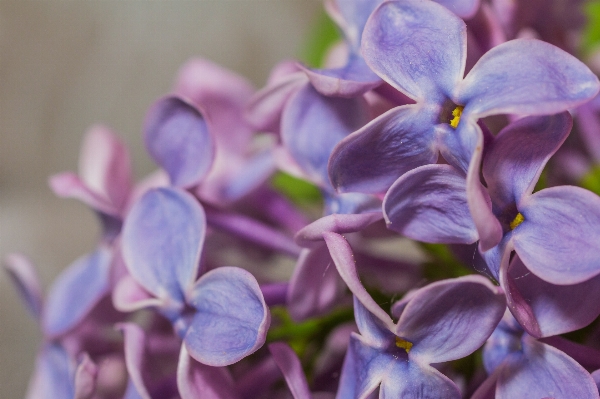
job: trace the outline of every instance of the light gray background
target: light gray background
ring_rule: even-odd
[[[62,268],[94,247],[98,232],[98,224],[92,212],[76,201],[56,199],[48,188],[46,180],[49,175],[66,170],[75,170],[82,135],[90,124],[103,122],[118,131],[131,147],[136,176],[141,177],[154,167],[144,152],[140,137],[141,122],[147,108],[155,99],[169,90],[179,66],[192,56],[202,56],[245,75],[258,87],[263,85],[271,67],[280,60],[297,56],[303,39],[321,8],[321,0],[308,0],[86,1],[58,1],[0,0],[0,258],[13,251],[23,252],[35,260],[45,288]],[[4,273],[0,273],[0,397],[7,398],[23,398],[41,337],[36,324],[28,316]]]

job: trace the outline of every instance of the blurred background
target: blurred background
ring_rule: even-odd
[[[147,108],[156,98],[169,91],[179,66],[191,57],[204,57],[246,76],[258,87],[263,86],[271,68],[281,59],[298,57],[311,27],[320,16],[322,5],[321,0],[151,0],[67,1],[1,0],[0,5],[0,258],[11,252],[22,252],[29,256],[37,266],[45,289],[61,270],[77,258],[95,247],[99,226],[93,213],[75,200],[62,200],[55,197],[47,186],[47,176],[66,170],[76,170],[80,143],[86,128],[95,123],[103,123],[111,127],[124,138],[131,150],[136,177],[140,178],[155,169],[141,143],[141,124]],[[21,304],[5,273],[0,273],[0,390],[2,398],[20,398],[24,396],[41,338],[38,327]]]

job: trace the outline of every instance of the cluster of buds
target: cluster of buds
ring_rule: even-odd
[[[95,250],[64,269],[44,298],[33,265],[24,255],[11,254],[4,265],[44,335],[27,399],[105,399],[398,398],[599,399],[600,375],[600,223],[600,197],[589,189],[600,188],[597,166],[600,158],[600,82],[588,66],[574,56],[582,25],[580,0],[327,0],[326,9],[342,35],[319,70],[291,60],[276,65],[265,88],[257,90],[243,78],[204,59],[192,59],[180,69],[173,91],[150,106],[143,128],[143,143],[160,170],[137,183],[133,182],[128,151],[117,135],[103,125],[91,128],[84,139],[78,172],[53,175],[49,185],[58,196],[80,199],[98,214],[103,232]],[[400,251],[392,256],[381,255],[379,242],[402,236],[420,245],[428,260],[416,261]],[[290,277],[278,271],[289,260],[296,264]]]

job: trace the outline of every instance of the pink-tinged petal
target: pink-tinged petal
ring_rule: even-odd
[[[487,185],[488,191],[494,203],[499,209],[503,209],[513,204],[518,204],[524,196],[531,194],[544,167],[549,159],[556,152],[566,139],[572,127],[572,118],[568,112],[550,116],[528,117],[517,120],[506,127],[498,134],[486,153],[482,170]]]
[[[213,163],[214,153],[214,142],[205,118],[197,108],[178,97],[172,96],[160,99],[149,109],[144,126],[144,142],[149,153],[156,163],[160,165],[169,175],[172,184],[179,187],[188,188],[199,184],[209,171]]]
[[[454,279],[445,280],[428,285],[414,294],[402,313],[395,329],[395,334],[411,342],[413,346],[409,353],[411,358],[421,361],[425,364],[437,363],[462,358],[479,348],[491,334],[503,316],[506,306],[503,292],[482,276],[471,275]]]
[[[98,373],[98,368],[94,362],[90,358],[88,354],[84,353],[82,358],[76,370],[74,380],[74,386],[75,390],[74,399],[91,399],[96,391],[96,380]]]
[[[73,198],[81,201],[95,210],[111,215],[116,216],[120,216],[120,209],[110,202],[108,198],[90,189],[75,173],[69,172],[64,172],[50,177],[48,181],[50,187],[57,196],[64,198]]]
[[[600,240],[600,197],[582,188],[569,186],[560,186],[542,190],[523,201],[519,209],[524,218],[523,222],[513,230],[514,244],[516,251],[527,268],[539,277],[551,283],[561,285],[577,284],[600,274],[600,260],[598,256],[598,244]]]
[[[357,273],[355,262],[352,250],[350,246],[344,237],[336,233],[326,231],[323,235],[331,256],[340,275],[350,290],[367,310],[380,320],[385,327],[392,331],[394,327],[394,323],[389,316],[373,299],[363,286]]]
[[[384,215],[380,212],[369,212],[358,214],[334,214],[323,217],[305,227],[298,232],[295,237],[295,242],[304,247],[312,247],[319,244],[317,242],[323,240],[323,234],[327,232],[342,234],[360,231],[366,227],[382,219]]]
[[[464,114],[481,118],[489,115],[506,114],[536,115],[557,113],[582,104],[595,96],[600,88],[598,79],[585,64],[566,52],[548,43],[534,39],[516,39],[496,46],[483,56],[464,79],[457,91],[457,101],[461,104],[465,104]]]
[[[308,79],[305,73],[301,72],[296,72],[277,79],[266,87],[255,94],[250,100],[244,112],[245,119],[255,130],[268,132],[279,133],[282,112],[290,96],[300,89],[308,84]]]
[[[124,351],[126,367],[130,380],[134,386],[137,393],[141,399],[151,399],[145,384],[143,376],[146,356],[146,334],[137,324],[131,323],[122,323],[117,325],[117,328],[122,331],[124,338]]]
[[[132,177],[131,164],[129,152],[124,142],[109,129],[101,125],[97,125],[90,128],[87,132],[82,145],[79,162],[79,173],[81,179],[90,190],[100,194],[119,210],[123,210],[132,187]]]
[[[195,399],[199,398],[208,399],[235,399],[240,398],[233,379],[231,375],[227,369],[223,367],[214,367],[205,365],[194,360],[187,352],[185,345],[182,344],[177,371],[177,385],[182,399]]]
[[[600,313],[600,275],[581,283],[572,285],[554,285],[544,281],[529,271],[516,255],[513,260],[508,274],[514,285],[521,295],[524,302],[530,306],[540,328],[541,336],[546,337],[557,335],[577,330],[590,324]]]
[[[124,312],[132,312],[141,309],[153,307],[158,308],[164,303],[159,299],[155,298],[152,294],[147,291],[131,276],[128,274],[118,281],[113,290],[112,295],[113,304],[117,310]]]
[[[325,244],[321,240],[317,247],[310,249],[304,249],[300,254],[291,279],[286,302],[291,317],[296,321],[300,321],[325,314],[333,308],[344,291],[344,287]]]
[[[43,303],[43,294],[37,273],[33,264],[26,256],[17,253],[13,253],[8,255],[4,258],[3,265],[28,310],[34,318],[38,321],[40,320]]]
[[[94,252],[78,259],[60,274],[49,291],[42,320],[43,329],[47,337],[54,337],[65,333],[78,325],[82,320],[109,291],[109,271],[112,258],[112,251],[105,247],[100,247]]]
[[[362,97],[343,99],[345,98],[327,97],[318,93],[312,86],[306,85],[295,93],[289,100],[282,116],[281,132],[282,142],[309,179],[325,189],[330,187],[327,166],[330,155],[337,143],[354,131],[365,125],[368,120],[368,112],[366,103]]]
[[[385,2],[374,11],[367,23],[363,33],[361,50],[368,65],[388,83],[411,98],[417,100],[427,99],[428,102],[442,102],[451,95],[463,76],[466,58],[466,27],[463,21],[444,7],[432,1],[406,0],[402,1]]]
[[[145,290],[164,301],[170,300],[183,304],[185,293],[190,290],[196,280],[201,252],[204,240],[206,225],[206,217],[204,211],[196,199],[186,192],[175,188],[150,189],[132,208],[123,226],[122,247],[123,257],[129,272]]]
[[[520,357],[513,355],[506,361],[510,362],[505,365],[497,383],[496,399],[532,398],[579,399],[595,399],[599,397],[597,388],[590,374],[581,366],[567,355],[557,349],[539,342],[530,337],[523,337],[523,353]]]
[[[74,362],[69,356],[63,347],[56,344],[47,344],[42,350],[36,360],[35,369],[27,390],[26,399],[44,399],[73,398],[74,394],[73,377],[75,366]]]
[[[474,16],[478,9],[480,4],[480,0],[435,0],[435,2],[444,6],[458,16],[464,19],[468,19]]]
[[[394,108],[345,138],[334,148],[329,161],[329,176],[333,187],[342,192],[354,191],[369,193],[384,193],[398,177],[416,167],[426,164],[435,163],[438,157],[434,127],[437,122],[437,107],[414,104]]]
[[[461,395],[460,391],[454,382],[433,367],[409,361],[405,362],[397,361],[382,382],[379,398],[384,399],[409,398],[414,399],[460,399]]]
[[[288,387],[294,399],[311,399],[312,397],[300,361],[290,346],[282,342],[275,342],[268,346],[270,352],[285,378]]]
[[[199,279],[190,295],[189,302],[196,310],[189,328],[185,334],[184,343],[188,351],[193,358],[204,364],[214,366],[224,366],[232,364],[253,353],[264,344],[270,321],[270,314],[256,280],[248,271],[235,267],[219,267],[208,272]]]
[[[467,201],[466,182],[465,175],[449,165],[434,164],[418,167],[400,177],[389,189],[383,201],[384,214],[388,228],[415,240],[433,243],[450,243],[469,244],[478,240],[478,235],[470,213]]]

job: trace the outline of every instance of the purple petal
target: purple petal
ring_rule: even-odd
[[[112,258],[112,251],[104,247],[100,247],[94,252],[78,259],[60,274],[49,291],[43,317],[43,328],[46,335],[52,337],[65,333],[75,327],[109,291],[109,270]]]
[[[198,201],[186,192],[172,188],[151,189],[134,205],[124,223],[122,243],[123,257],[130,273],[146,290],[161,300],[168,299],[182,303],[186,293],[190,290],[197,276],[198,266],[205,233],[206,219],[204,212]]]
[[[483,277],[473,275],[434,283],[422,288],[412,298],[402,313],[395,334],[414,344],[410,352],[411,358],[418,359],[427,364],[447,361],[465,357],[480,347],[491,334],[501,319],[505,310],[506,304],[503,293]]]
[[[406,0],[404,1],[385,2],[375,10],[365,26],[362,41],[362,53],[371,69],[394,87],[413,99],[441,103],[452,94],[463,76],[466,57],[466,26],[462,20],[437,3],[429,1]]]
[[[118,209],[122,210],[125,205],[132,186],[131,165],[129,153],[124,142],[109,129],[103,126],[98,125],[90,128],[86,134],[81,150],[79,162],[79,174],[82,180],[91,191],[100,194]]]
[[[533,115],[557,113],[581,104],[595,96],[600,88],[598,78],[580,61],[566,52],[548,43],[533,39],[517,39],[496,46],[482,57],[465,78],[458,89],[457,102],[466,106],[463,113],[481,118],[489,115],[502,114],[528,114]]]
[[[474,16],[478,9],[480,4],[480,0],[434,0],[439,4],[443,5],[455,14],[460,17],[464,19],[468,19]]]
[[[48,181],[50,187],[57,196],[64,198],[72,198],[77,199],[89,206],[93,209],[111,215],[116,216],[120,216],[120,211],[115,205],[111,203],[109,199],[100,194],[93,191],[75,174],[71,172],[65,172],[50,177]]]
[[[197,109],[180,98],[171,96],[160,99],[148,111],[144,127],[144,140],[147,149],[152,157],[169,175],[172,184],[179,187],[188,188],[199,184],[212,166],[214,154],[214,144],[204,117]]]
[[[435,141],[434,125],[438,123],[435,107],[428,107],[417,105],[405,105],[388,111],[362,128],[343,139],[333,150],[329,163],[329,176],[334,187],[340,191],[354,191],[370,193],[384,193],[398,177],[414,168],[422,165],[436,162],[438,156]]]
[[[154,297],[130,275],[126,275],[120,279],[113,289],[112,296],[113,304],[116,309],[122,312],[132,312],[141,309],[151,307],[155,307],[157,308],[164,304],[164,302]]]
[[[369,346],[385,351],[390,345],[394,343],[395,337],[393,333],[378,318],[362,305],[355,295],[353,298],[355,321],[361,336],[362,341],[369,344]]]
[[[496,398],[501,399],[509,399],[526,397],[545,398],[559,398],[598,399],[598,390],[590,374],[581,366],[565,354],[557,349],[539,342],[530,337],[523,337],[523,355],[519,356],[514,355],[509,359],[509,363],[505,365],[497,383]]]
[[[525,220],[513,232],[515,249],[526,267],[538,276],[551,283],[558,284],[577,284],[593,277],[600,273],[600,261],[598,257],[598,244],[600,240],[600,197],[579,187],[561,186],[542,190],[523,201],[519,209]]]
[[[87,353],[85,353],[76,370],[74,380],[74,388],[75,390],[74,399],[91,399],[95,393],[96,387],[96,380],[98,372],[98,367],[92,362]]]
[[[121,330],[124,336],[124,353],[126,366],[129,377],[137,392],[138,396],[142,399],[151,399],[145,384],[143,376],[144,367],[146,363],[145,359],[146,355],[146,336],[144,331],[137,325],[133,323],[123,323],[116,326]]]
[[[422,365],[414,362],[395,361],[394,366],[383,380],[381,385],[380,398],[385,399],[407,398],[416,399],[460,399],[461,395],[460,391],[454,382],[434,368],[427,365]]]
[[[434,243],[445,243],[468,244],[478,241],[478,235],[470,213],[467,201],[465,176],[450,165],[443,165],[435,164],[418,167],[400,177],[390,188],[385,196],[383,205],[385,218],[388,228],[415,240]]]
[[[557,335],[577,330],[590,324],[600,313],[600,275],[576,285],[554,285],[546,282],[527,270],[527,269],[516,255],[511,264],[509,275],[520,292],[524,301],[531,307],[541,331],[541,336],[546,337]]]
[[[263,345],[270,322],[270,314],[255,278],[248,272],[242,269],[234,267],[221,267],[210,271],[202,276],[195,285],[190,298],[190,304],[197,310],[184,339],[186,347],[192,357],[202,363],[213,366],[225,366],[236,362],[254,352]]]
[[[3,265],[10,277],[20,296],[28,310],[35,319],[39,321],[42,310],[42,291],[38,276],[34,266],[28,258],[21,254],[15,253],[6,256],[4,260]]]
[[[350,246],[344,237],[336,233],[328,232],[323,234],[324,239],[330,252],[331,256],[340,275],[350,290],[357,298],[365,308],[377,318],[391,331],[394,325],[390,317],[373,299],[363,286],[357,273],[354,257]]]
[[[325,3],[326,10],[335,22],[337,23],[344,33],[346,41],[353,50],[357,50],[360,46],[361,38],[364,28],[368,18],[376,7],[384,1],[382,0],[356,0],[352,1],[342,0],[333,0]]]
[[[331,153],[335,145],[344,138],[367,123],[368,119],[366,103],[361,97],[349,99],[326,97],[320,94],[311,85],[306,85],[291,97],[283,113],[281,133],[283,143],[310,180],[325,188],[330,187],[329,178],[327,172],[327,164]]]
[[[558,149],[567,137],[572,127],[572,118],[567,111],[553,116],[527,117],[512,123],[505,128],[497,135],[485,157],[482,170],[492,200],[499,209],[503,209],[513,204],[517,204],[526,195],[531,194],[544,167],[549,159]]]
[[[592,369],[597,369],[600,365],[600,349],[594,348],[568,340],[560,336],[553,336],[541,339],[539,341],[552,346],[560,350],[572,358],[583,367],[589,370]]]
[[[187,352],[185,345],[182,345],[177,372],[177,385],[182,399],[194,399],[198,398],[209,399],[236,399],[240,397],[235,386],[233,379],[228,370],[223,367],[214,367],[205,365],[194,360]]]
[[[296,321],[301,321],[311,317],[323,315],[332,309],[343,292],[343,285],[327,249],[326,245],[321,241],[319,245],[311,249],[304,249],[301,253],[291,278],[286,302],[291,316]]]
[[[68,398],[73,398],[75,393],[73,382],[74,363],[64,348],[56,344],[48,344],[42,350],[37,359],[34,373],[29,385],[26,396],[27,399],[45,399]]]
[[[295,237],[295,241],[300,245],[306,247],[311,247],[319,244],[315,242],[323,240],[323,234],[327,232],[337,233],[341,234],[360,231],[366,227],[382,219],[384,215],[380,212],[369,212],[360,214],[334,214],[323,217],[305,227],[298,232]]]
[[[272,356],[283,374],[292,395],[294,399],[311,399],[312,397],[299,359],[290,346],[282,342],[275,342],[268,346]]]

